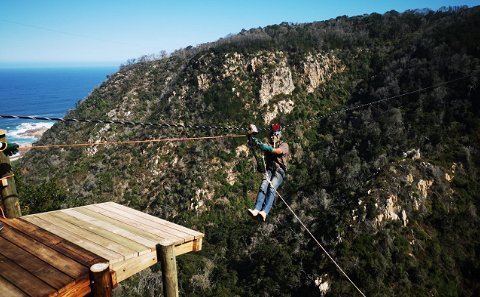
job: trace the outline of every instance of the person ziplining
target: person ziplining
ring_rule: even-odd
[[[264,222],[273,205],[276,196],[277,190],[281,185],[285,178],[286,171],[289,154],[289,147],[287,143],[281,141],[282,132],[281,131],[281,125],[277,123],[271,125],[271,128],[269,134],[269,144],[263,143],[252,135],[254,131],[249,132],[249,145],[252,147],[257,146],[263,153],[263,165],[258,166],[260,170],[264,173],[260,188],[256,198],[254,209],[248,209],[248,212],[254,217],[260,215]]]

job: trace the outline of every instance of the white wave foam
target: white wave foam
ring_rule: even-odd
[[[27,123],[22,123],[16,126],[12,129],[7,129],[7,140],[10,142],[15,142],[19,144],[30,144],[38,140],[45,131],[53,126],[53,123],[43,122],[29,122]]]

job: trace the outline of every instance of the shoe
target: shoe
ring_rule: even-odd
[[[265,211],[261,211],[257,214],[260,214],[263,219],[263,221],[266,221],[267,213]]]
[[[0,232],[4,227],[4,226],[1,222],[0,225]]]
[[[253,209],[252,211],[252,209],[248,209],[249,213],[254,217],[256,217],[258,215],[259,211],[257,209]]]

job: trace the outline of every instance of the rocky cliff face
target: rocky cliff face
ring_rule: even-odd
[[[235,52],[226,54],[222,57],[216,57],[214,53],[202,56],[196,63],[200,73],[196,75],[197,89],[202,92],[207,92],[212,84],[217,84],[226,79],[233,81],[232,93],[239,98],[246,97],[255,97],[254,104],[264,109],[263,116],[264,124],[268,124],[280,114],[289,114],[294,108],[295,102],[285,98],[293,94],[295,88],[306,89],[308,94],[316,91],[329,81],[334,75],[345,71],[345,65],[337,58],[333,52],[321,52],[313,53],[309,52],[304,55],[301,62],[297,64],[289,60],[287,54],[280,51],[275,52],[261,51],[249,55],[245,55]],[[218,67],[220,72],[214,67]]]

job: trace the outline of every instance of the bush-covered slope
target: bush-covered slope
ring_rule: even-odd
[[[216,124],[246,127],[251,122],[263,127],[274,120],[296,125],[283,133],[293,151],[287,179],[280,191],[294,210],[367,296],[476,296],[480,295],[479,173],[480,101],[478,79],[480,51],[480,8],[436,11],[390,12],[304,24],[283,24],[248,30],[212,43],[182,50],[159,60],[144,59],[123,67],[70,113],[68,117],[194,124]],[[202,252],[178,257],[181,295],[189,296],[352,296],[358,294],[297,223],[282,203],[278,200],[266,223],[259,224],[246,215],[246,208],[252,205],[260,179],[243,139],[205,142],[180,142],[31,151],[16,167],[22,178],[18,183],[25,211],[39,211],[112,200],[205,232],[206,238]],[[45,133],[39,144],[148,139],[176,136],[198,136],[225,133],[215,129],[163,129],[134,126],[58,123]],[[154,268],[126,281],[116,294],[127,296],[154,296],[161,293],[161,273]],[[464,79],[363,108],[320,118],[336,110],[367,103],[468,76]]]

